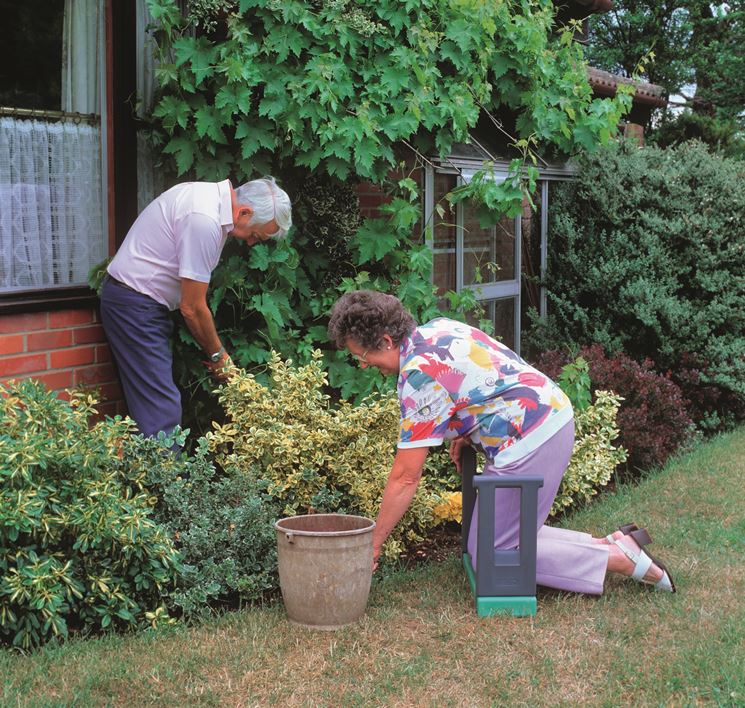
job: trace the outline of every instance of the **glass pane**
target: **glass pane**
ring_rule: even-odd
[[[61,79],[64,0],[0,0],[0,13],[5,28],[0,46],[0,105],[19,108],[59,110],[61,98]]]
[[[511,349],[515,350],[515,330],[514,326],[515,302],[515,298],[504,298],[495,300],[483,301],[480,303],[484,309],[484,313],[482,317],[492,323],[493,327],[492,336],[499,341]],[[481,326],[477,317],[469,316],[468,323],[473,326],[477,327]]]
[[[0,119],[0,201],[3,218],[0,223],[0,292],[8,292],[85,285],[89,269],[104,258],[106,245],[104,223],[105,175],[100,116],[100,81],[104,65],[104,3],[98,1],[67,3],[63,0],[29,0],[23,3],[0,0],[0,14],[10,27],[9,42],[0,43],[0,100],[4,114]],[[69,113],[87,114],[71,121]],[[40,111],[30,116],[27,107]]]
[[[436,173],[434,180],[434,205],[440,204],[445,210],[444,216],[440,217],[435,212],[433,233],[434,239],[433,268],[433,282],[437,287],[439,293],[456,289],[456,237],[455,214],[449,210],[448,203],[443,200],[444,195],[454,189],[457,185],[457,179],[455,175]]]
[[[521,229],[522,241],[522,286],[521,319],[522,327],[526,328],[529,323],[527,316],[528,310],[533,308],[538,312],[540,305],[540,260],[542,203],[541,198],[542,190],[540,182],[533,199],[537,210],[532,210],[529,203],[525,202],[522,217]]]
[[[468,285],[513,280],[517,277],[515,271],[515,219],[504,216],[495,227],[483,229],[479,226],[475,208],[465,202],[462,207],[463,213],[463,284]]]

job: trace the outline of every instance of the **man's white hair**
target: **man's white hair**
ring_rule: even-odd
[[[253,180],[242,185],[235,189],[235,194],[237,202],[242,205],[249,206],[253,211],[252,224],[260,225],[275,220],[278,225],[279,229],[272,237],[277,238],[284,238],[292,225],[291,202],[286,192],[279,187],[273,177],[269,176]]]

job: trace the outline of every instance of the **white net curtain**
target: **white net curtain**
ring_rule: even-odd
[[[0,290],[14,290],[84,284],[91,266],[104,258],[103,249],[100,127],[95,125],[0,118]]]
[[[62,79],[62,115],[48,118],[9,116],[0,118],[0,292],[85,285],[90,267],[103,259],[105,254],[101,124],[101,93],[103,60],[103,0],[65,0],[61,63]],[[65,112],[83,113],[100,118],[72,119]]]

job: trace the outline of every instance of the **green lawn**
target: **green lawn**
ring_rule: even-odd
[[[567,520],[566,526],[603,533],[632,520],[651,529],[656,551],[672,570],[679,590],[677,595],[660,594],[627,580],[611,578],[602,599],[542,591],[536,618],[476,618],[458,558],[375,581],[367,614],[358,625],[333,633],[312,632],[287,624],[281,605],[248,609],[195,628],[176,628],[158,633],[75,641],[28,656],[0,650],[0,673],[3,683],[2,706],[188,706],[192,705],[371,706],[568,706],[745,705],[745,428],[705,444],[635,487],[624,487]]]

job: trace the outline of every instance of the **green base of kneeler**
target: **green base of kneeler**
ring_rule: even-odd
[[[517,617],[535,615],[537,611],[537,601],[535,596],[476,596],[476,580],[472,565],[470,554],[463,553],[463,563],[475,601],[477,616],[486,617],[498,614],[510,614]]]

